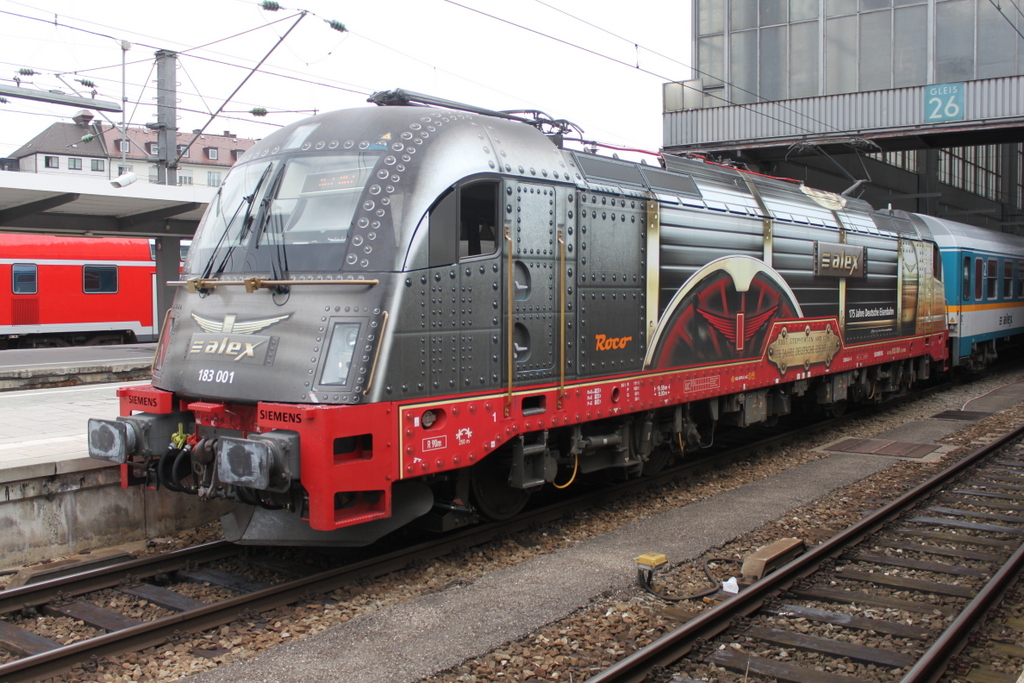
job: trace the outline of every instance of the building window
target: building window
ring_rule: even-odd
[[[150,155],[157,156],[159,148],[157,142],[148,142],[147,145],[148,152]]]
[[[184,145],[177,145],[177,155],[181,158],[189,158],[189,148]]]
[[[207,148],[206,150],[208,158],[211,160],[218,160],[218,148]]]
[[[221,182],[221,173],[218,171],[209,171],[207,174],[207,185],[214,187],[220,186]]]
[[[186,185],[193,185],[193,174],[191,169],[178,169],[177,176],[177,183],[179,186]]]
[[[118,176],[133,172],[133,165],[118,165]]]
[[[59,157],[53,156],[44,156],[44,164],[45,168],[59,168]]]
[[[101,172],[105,171],[105,160],[101,159],[91,159],[91,170]]]
[[[68,170],[82,170],[82,158],[68,158]]]
[[[999,152],[997,146],[989,145],[985,146],[939,149],[938,181],[959,189],[973,193],[994,201],[998,200],[998,183]]]
[[[130,142],[127,140],[119,140],[119,148],[120,152],[125,153],[130,152]]]
[[[14,294],[37,294],[37,266],[33,264],[12,264],[12,290]]]
[[[116,266],[96,265],[87,265],[83,267],[83,289],[85,293],[116,293],[118,289],[118,275]]]

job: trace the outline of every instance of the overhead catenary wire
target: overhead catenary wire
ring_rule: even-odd
[[[652,71],[643,67],[636,66],[617,58],[535,29],[469,6],[460,3],[455,0],[442,0],[447,3],[539,36],[543,37],[594,56],[658,78],[670,82],[675,82],[671,77]],[[705,93],[706,95],[729,105],[744,109],[750,112],[799,129],[807,133],[815,133],[811,129],[758,110],[748,105],[733,102],[724,97],[715,94]],[[838,130],[831,126],[808,116],[814,122]],[[788,109],[783,105],[770,101],[766,104],[774,104],[782,109]]]
[[[642,49],[650,54],[692,70],[699,75],[720,80],[735,90],[755,97],[763,103],[772,103],[784,110],[807,119],[826,128],[830,128],[835,131],[840,130],[835,127],[810,115],[788,107],[778,102],[774,102],[763,97],[758,93],[746,89],[721,77],[715,76],[692,65],[681,62],[670,56],[644,46],[635,41],[579,17],[549,3],[544,0],[533,0],[537,3],[569,18],[584,24],[628,44],[632,44],[638,51]],[[728,101],[723,98],[718,98],[734,106],[743,106]],[[638,54],[636,68],[640,68]]]
[[[1022,39],[1024,39],[1024,34],[1016,25],[1003,11],[1000,5],[995,2],[995,0],[988,0],[992,5],[1006,21],[1009,25],[1017,34]],[[1021,11],[1013,2],[1009,3],[1017,9],[1019,15]]]

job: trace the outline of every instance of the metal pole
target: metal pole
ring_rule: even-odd
[[[126,88],[126,53],[131,47],[131,43],[127,41],[121,41],[122,57],[122,104],[121,131],[122,137],[119,144],[121,153],[121,167],[116,175],[121,175],[125,170],[127,165],[126,160],[127,150],[128,146],[127,135],[126,107],[127,103]]]
[[[158,184],[176,185],[177,152],[176,139],[176,53],[159,49],[156,53],[157,61],[157,122],[155,126],[158,133]]]

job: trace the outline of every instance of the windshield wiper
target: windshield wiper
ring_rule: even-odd
[[[235,248],[240,245],[250,230],[252,223],[251,217],[253,202],[271,171],[273,164],[268,164],[252,192],[241,199],[230,220],[226,225],[218,242],[211,254],[210,258],[203,272],[204,279],[216,276],[223,272]],[[243,216],[241,230],[236,241],[228,248],[215,272],[213,268],[213,262],[238,214],[244,204],[247,210]]]
[[[276,195],[282,181],[286,166],[282,165],[278,170],[261,202],[260,211],[256,219],[256,228],[255,245],[258,250],[265,234],[273,235],[273,248],[270,260],[272,280],[283,280],[288,269],[284,241],[284,223],[280,216],[274,217],[269,209],[276,199]],[[288,292],[288,286],[279,286],[274,290],[282,293]],[[267,223],[271,224],[271,231],[267,232]]]

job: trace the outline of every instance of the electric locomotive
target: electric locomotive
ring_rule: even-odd
[[[124,484],[162,485],[199,498],[235,500],[235,512],[223,519],[228,538],[241,543],[362,545],[410,522],[442,531],[479,519],[511,517],[543,485],[566,486],[591,472],[636,476],[660,470],[669,456],[711,444],[717,429],[771,422],[805,401],[838,413],[848,401],[880,401],[950,365],[942,260],[927,223],[899,213],[875,211],[863,201],[694,159],[665,155],[658,167],[564,149],[550,121],[477,110],[412,105],[398,91],[373,97],[381,105],[322,114],[283,128],[250,149],[229,174],[198,228],[158,348],[151,385],[120,389],[121,418],[89,423],[90,456],[121,464]]]

